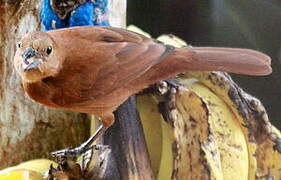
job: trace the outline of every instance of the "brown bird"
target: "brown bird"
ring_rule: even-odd
[[[24,89],[33,100],[49,107],[66,109],[79,112],[94,114],[101,118],[102,125],[93,136],[79,147],[55,152],[56,155],[74,156],[87,150],[95,139],[104,132],[107,127],[111,126],[114,121],[113,111],[131,95],[160,80],[164,80],[175,76],[180,73],[194,70],[221,71],[252,75],[266,75],[271,73],[270,58],[262,53],[252,50],[235,48],[211,47],[189,47],[175,48],[133,32],[123,29],[111,27],[106,27],[83,26],[43,32],[35,32],[29,33],[22,38],[14,58],[14,65],[21,78]]]

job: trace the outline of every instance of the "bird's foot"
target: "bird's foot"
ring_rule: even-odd
[[[157,86],[158,88],[158,93],[159,91],[162,98],[162,99],[158,104],[158,109],[159,111],[162,115],[165,121],[172,124],[170,125],[172,125],[175,119],[175,117],[173,113],[171,113],[176,107],[176,96],[177,90],[180,86],[178,83],[177,85],[175,80],[175,82],[171,81],[163,81]]]
[[[51,155],[57,158],[66,157],[66,158],[69,157],[77,157],[81,155],[90,150],[102,150],[110,148],[106,145],[101,145],[97,144],[99,145],[86,146],[83,144],[78,147],[72,148],[68,148],[52,152]]]
[[[103,134],[106,129],[106,127],[102,125],[101,125],[91,137],[86,141],[79,146],[74,148],[68,148],[52,152],[51,155],[52,155],[58,158],[59,157],[77,157],[81,155],[89,150],[102,150],[100,149],[107,147],[103,145],[92,145],[95,140],[100,136]]]
[[[162,80],[149,86],[148,88],[144,89],[137,94],[140,94],[155,93],[162,96],[166,94],[166,95],[170,93],[169,92],[177,90],[180,86],[181,84],[174,78],[170,78],[172,79]]]
[[[179,82],[176,78],[173,78],[169,79],[163,81],[166,82],[169,87],[171,88],[178,89],[181,84]]]

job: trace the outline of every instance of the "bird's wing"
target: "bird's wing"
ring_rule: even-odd
[[[96,95],[102,95],[111,92],[116,89],[129,84],[129,82],[134,80],[147,71],[151,67],[156,64],[163,59],[162,57],[169,53],[169,49],[167,46],[154,42],[154,40],[149,39],[135,33],[125,30],[117,28],[109,27],[103,27],[115,33],[118,33],[118,36],[121,36],[123,40],[119,42],[115,40],[117,38],[107,37],[106,40],[109,47],[111,43],[115,44],[119,44],[121,45],[119,49],[115,51],[112,58],[105,64],[103,64],[97,74],[95,82],[93,87],[91,91]]]
[[[87,69],[94,69],[92,70],[88,70],[85,76],[80,84],[80,91],[83,91],[83,100],[90,96],[94,97],[112,92],[114,90],[126,85],[147,71],[151,67],[159,62],[165,55],[169,53],[171,48],[139,34],[129,31],[123,29],[105,26],[104,27],[98,26],[83,26],[57,30],[47,32],[59,41],[65,41],[68,39],[66,44],[71,44],[68,49],[74,44],[79,45],[79,56],[83,53],[83,58],[87,60],[88,65]],[[77,51],[77,48],[69,51]],[[81,58],[77,58],[76,65],[78,61]]]

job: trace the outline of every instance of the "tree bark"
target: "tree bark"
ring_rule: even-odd
[[[16,44],[24,34],[31,31],[38,30],[40,25],[38,17],[40,6],[40,1],[25,0],[19,1],[14,0],[12,1],[0,2],[0,78],[1,82],[0,91],[0,99],[1,103],[0,110],[0,169],[29,159],[49,157],[49,152],[66,147],[77,145],[83,141],[89,133],[89,119],[87,115],[78,113],[69,112],[61,110],[50,109],[31,101],[24,92],[21,86],[19,77],[16,73],[13,67],[13,59],[16,48]]]

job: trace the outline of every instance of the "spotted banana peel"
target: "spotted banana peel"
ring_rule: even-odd
[[[269,121],[266,111],[260,101],[243,91],[231,78],[227,73],[217,72],[190,72],[180,75],[176,78],[178,82],[178,88],[170,87],[167,83],[161,82],[153,87],[158,93],[140,93],[137,97],[137,107],[141,121],[154,177],[147,178],[143,178],[140,171],[136,170],[123,179],[148,179],[167,180],[171,179],[188,180],[202,179],[223,180],[247,180],[262,179],[266,180],[275,179],[281,179],[281,136],[280,131],[273,126]],[[24,174],[22,171],[30,172],[33,179],[40,179],[38,173],[42,173],[42,169],[38,170],[30,168],[37,161],[31,161],[20,167],[6,169],[0,172],[0,179],[9,172],[14,177],[20,177]],[[105,151],[99,160],[96,156],[89,161],[88,171],[97,168],[101,164],[99,171],[95,171],[101,174],[106,170],[107,162],[107,157],[110,151]],[[157,39],[163,42],[178,47],[186,45],[181,39],[171,35],[163,35]],[[60,172],[56,174],[58,179],[72,176],[66,172]],[[40,160],[41,164],[36,163],[38,167],[42,166],[47,170],[46,164],[51,163],[47,160]],[[149,36],[134,26],[130,26],[129,29]],[[73,174],[79,174],[80,171],[73,169]],[[81,176],[75,176],[78,180]]]
[[[244,180],[261,179],[281,179],[281,153],[280,145],[281,141],[280,131],[273,126],[269,121],[266,111],[259,100],[243,91],[231,78],[227,73],[219,72],[189,72],[176,77],[181,85],[175,93],[174,98],[175,107],[170,110],[171,118],[167,121],[163,121],[157,110],[157,104],[162,101],[154,95],[142,95],[138,97],[138,105],[142,121],[144,125],[146,139],[148,144],[148,148],[151,155],[158,153],[154,151],[162,152],[162,156],[152,156],[151,158],[154,169],[158,179],[231,179]],[[157,38],[163,42],[178,46],[187,45],[177,37],[164,35]],[[155,137],[162,137],[161,150],[154,148]],[[148,104],[154,104],[153,113],[147,108]],[[151,131],[151,126],[155,126],[160,123],[160,127],[152,127],[159,132]],[[156,135],[161,131],[163,135]],[[160,119],[157,124],[155,119]],[[158,118],[149,118],[157,116]]]

